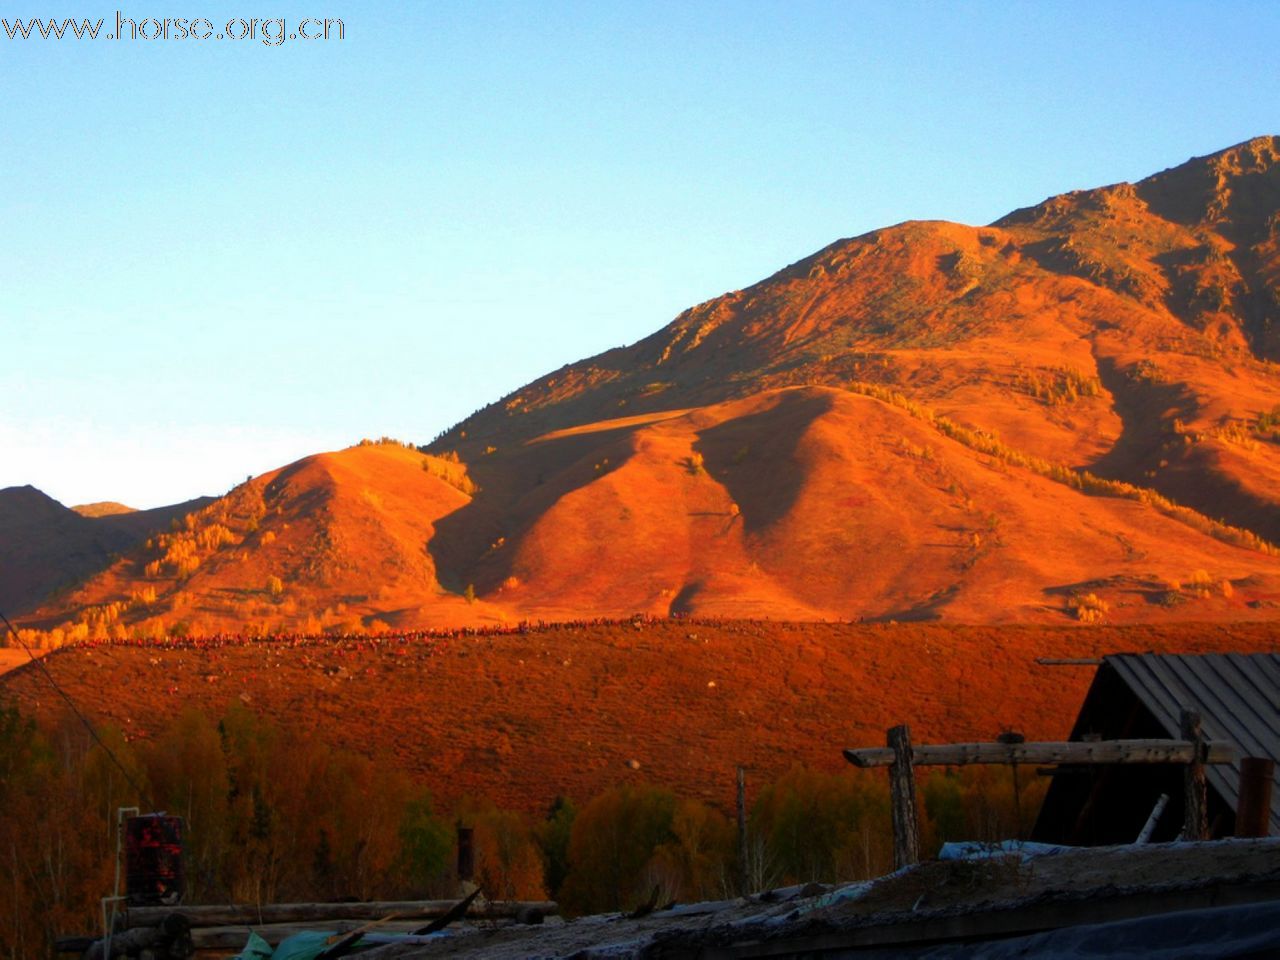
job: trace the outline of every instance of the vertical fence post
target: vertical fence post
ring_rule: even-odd
[[[1235,837],[1266,838],[1269,834],[1271,797],[1275,772],[1275,762],[1269,758],[1247,757],[1241,760],[1239,795],[1235,825]]]
[[[1201,727],[1201,717],[1196,711],[1183,710],[1180,721],[1182,739],[1193,743],[1193,759],[1184,767],[1184,818],[1183,839],[1197,841],[1207,839],[1207,796],[1204,766],[1206,746]]]
[[[1024,839],[1023,830],[1023,818],[1020,788],[1019,767],[1017,761],[1012,761],[1010,764],[1014,797],[1015,819],[1016,826],[1015,833],[1016,839],[1020,840]],[[996,737],[997,742],[1011,746],[1025,743],[1025,737],[1021,732],[1010,730],[1005,730]]]
[[[916,795],[910,734],[908,725],[901,725],[889,729],[887,737],[888,746],[894,750],[895,760],[889,767],[894,845],[894,859],[896,870],[919,862],[919,830],[916,809]]]
[[[475,860],[474,851],[473,828],[463,826],[460,820],[457,825],[457,869],[458,879],[464,883],[473,881]]]
[[[738,841],[740,865],[740,892],[744,896],[752,892],[749,888],[750,878],[750,867],[748,857],[748,847],[745,796],[745,772],[743,766],[738,766],[736,771],[737,777],[737,800],[736,804]]]

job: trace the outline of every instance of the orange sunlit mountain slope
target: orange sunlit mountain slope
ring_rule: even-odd
[[[247,483],[29,616],[28,625],[84,633],[405,627],[653,613],[786,619],[939,619],[980,623],[1273,619],[1280,605],[1280,560],[1267,542],[1280,540],[1280,139],[1265,136],[1138,182],[1060,196],[982,227],[914,221],[835,243],[755,286],[692,308],[652,337],[553,372],[458,424],[422,451],[384,442],[308,458]]]

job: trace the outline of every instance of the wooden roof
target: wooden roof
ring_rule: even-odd
[[[1228,741],[1237,748],[1237,759],[1230,765],[1211,765],[1206,768],[1207,781],[1234,809],[1238,800],[1240,757],[1267,757],[1280,764],[1280,653],[1187,655],[1165,654],[1122,654],[1104,657],[1102,669],[1113,669],[1172,738],[1180,737],[1180,714],[1183,709],[1197,710],[1200,714],[1206,739]],[[1272,791],[1270,834],[1280,834],[1280,788]]]

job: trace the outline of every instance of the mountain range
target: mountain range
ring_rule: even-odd
[[[558,369],[479,411],[421,448],[386,440],[318,454],[249,480],[222,498],[137,514],[98,505],[77,514],[28,487],[0,491],[0,601],[29,627],[69,636],[395,629],[649,615],[824,620],[1068,623],[1275,619],[1280,602],[1280,318],[1280,138],[1266,135],[1138,181],[1064,194],[981,227],[916,220],[836,242],[753,286],[692,307],[649,338]]]

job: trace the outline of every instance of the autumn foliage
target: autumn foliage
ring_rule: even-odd
[[[151,743],[130,743],[114,726],[100,729],[96,743],[78,723],[43,731],[13,708],[0,709],[0,851],[8,874],[0,918],[0,957],[47,956],[54,937],[97,930],[99,898],[111,890],[114,865],[114,822],[118,807],[136,806],[182,815],[186,823],[187,902],[253,903],[453,896],[459,888],[453,871],[455,824],[473,828],[476,883],[493,899],[557,898],[568,914],[630,909],[655,898],[663,904],[733,896],[751,890],[813,880],[849,880],[889,870],[887,790],[882,778],[856,771],[825,773],[798,767],[775,781],[754,787],[748,822],[748,863],[740,862],[735,828],[726,811],[643,782],[612,787],[579,807],[561,798],[541,818],[501,808],[484,799],[464,798],[448,816],[438,810],[428,789],[413,782],[388,758],[373,759],[291,734],[236,702],[216,719],[190,707]],[[925,841],[1014,836],[1020,827],[1006,773],[937,773],[922,783]],[[1021,797],[1024,827],[1039,794]]]

